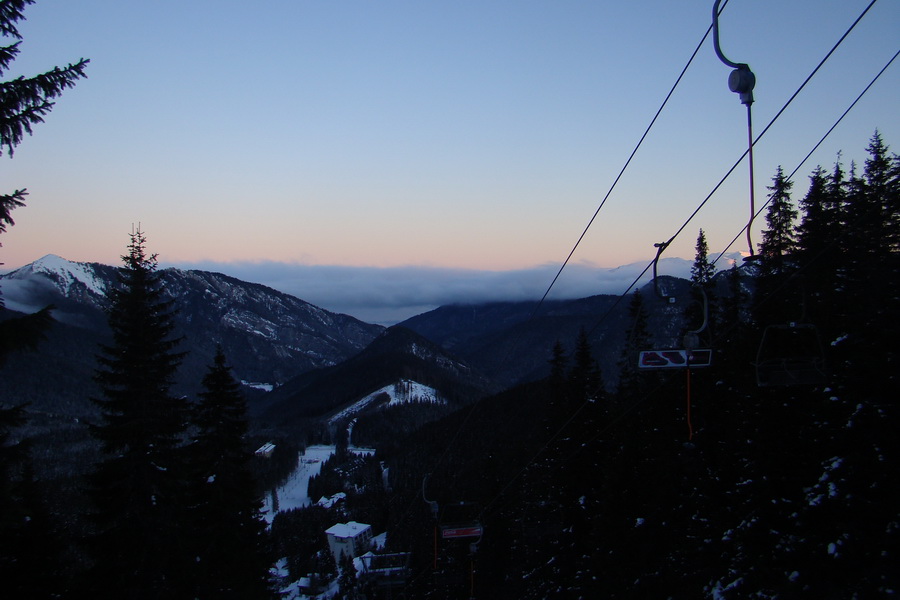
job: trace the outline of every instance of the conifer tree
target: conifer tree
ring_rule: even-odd
[[[762,240],[759,246],[758,264],[759,268],[755,293],[755,318],[758,324],[765,325],[799,319],[802,311],[797,309],[798,298],[786,287],[790,282],[793,271],[792,256],[796,249],[796,237],[794,227],[797,212],[793,207],[790,194],[793,184],[785,175],[779,165],[771,185],[767,188],[770,192],[766,220],[767,228],[762,231]]]
[[[594,401],[603,398],[605,394],[602,378],[599,366],[594,358],[586,330],[581,327],[573,356],[573,364],[569,378],[569,386],[576,406],[588,400]]]
[[[552,356],[549,361],[550,367],[549,385],[548,389],[549,395],[549,405],[552,409],[548,414],[548,421],[547,426],[551,428],[556,426],[557,420],[562,418],[569,409],[567,382],[567,366],[569,359],[561,342],[557,340],[552,349]]]
[[[552,452],[565,467],[568,478],[558,486],[557,499],[563,511],[563,522],[568,529],[568,535],[562,537],[562,553],[559,557],[564,564],[562,569],[573,575],[580,570],[592,544],[589,532],[591,528],[587,513],[592,513],[598,498],[601,483],[598,471],[603,453],[603,445],[595,443],[586,445],[585,441],[595,438],[608,412],[607,398],[601,371],[593,355],[587,333],[582,327],[577,340],[569,380],[573,403],[567,417],[570,421],[564,430],[563,438],[557,441]],[[582,498],[582,502],[573,502],[572,498]]]
[[[791,203],[791,190],[794,184],[785,175],[780,165],[772,181],[772,185],[767,188],[770,192],[766,220],[767,228],[762,231],[762,241],[759,245],[759,251],[763,258],[767,269],[773,272],[778,272],[784,268],[787,257],[796,250],[794,224],[797,214]]]
[[[10,408],[0,408],[0,575],[5,593],[17,598],[45,598],[58,597],[60,575],[59,552],[59,542],[44,506],[33,472],[27,440],[16,440],[13,431],[25,422],[24,405]]]
[[[97,510],[92,516],[98,530],[90,543],[95,561],[89,580],[102,591],[130,598],[180,597],[184,593],[190,558],[186,550],[185,471],[180,452],[188,416],[187,400],[173,396],[170,389],[183,355],[175,351],[180,339],[173,337],[173,302],[164,298],[162,285],[156,270],[156,255],[147,255],[145,234],[139,229],[130,235],[130,243],[119,273],[119,287],[111,291],[108,318],[113,343],[101,347],[95,378],[101,388],[102,398],[94,400],[102,412],[102,423],[91,427],[92,435],[100,441],[106,458],[98,464],[90,478],[90,494]]]
[[[833,241],[836,248],[833,267],[835,277],[838,282],[836,288],[842,287],[840,281],[846,277],[848,266],[848,236],[847,200],[849,184],[843,166],[840,161],[841,155],[839,154],[832,171],[828,176],[825,193],[827,198],[828,213],[834,215],[835,236]],[[837,288],[834,293],[839,296]]]
[[[248,599],[270,597],[268,586],[268,570],[271,563],[266,553],[265,524],[260,515],[260,501],[249,465],[252,456],[245,439],[248,427],[245,400],[219,345],[213,362],[203,380],[203,391],[194,412],[195,435],[193,444],[188,448],[193,476],[194,500],[192,525],[195,529],[194,542],[198,571],[196,587],[198,597]]]
[[[50,71],[31,77],[22,77],[0,82],[0,156],[7,154],[12,157],[15,149],[23,140],[25,134],[31,134],[33,126],[43,121],[54,105],[53,100],[61,95],[65,89],[73,87],[78,80],[84,77],[88,60],[83,59],[64,68],[56,67]],[[0,322],[0,363],[7,352],[35,346],[52,321],[49,307],[36,313]],[[13,44],[0,46],[0,77],[5,75],[18,55],[23,38],[16,25],[24,19],[24,10],[27,5],[33,4],[33,0],[0,0],[0,36],[16,40]],[[7,226],[15,225],[11,212],[25,205],[26,189],[19,189],[8,193],[0,193],[0,233],[5,233]],[[0,309],[4,307],[2,295],[0,295]]]
[[[353,559],[350,555],[342,553],[340,561],[340,572],[339,583],[340,589],[339,593],[342,600],[360,600],[361,596],[360,584],[357,578],[357,570],[354,564]]]
[[[705,324],[703,335],[709,336],[712,329],[712,322],[707,316],[715,312],[717,304],[714,289],[715,265],[709,261],[708,252],[708,245],[704,231],[700,228],[695,248],[695,259],[691,268],[691,297],[692,301],[684,310],[686,331],[701,328]]]
[[[840,250],[839,244],[841,220],[837,205],[832,199],[829,193],[828,175],[821,167],[817,167],[810,177],[810,184],[807,192],[800,202],[802,218],[797,228],[798,258],[804,269],[804,277],[811,296],[820,299],[835,287],[835,263]]]
[[[709,287],[715,274],[715,266],[709,261],[708,254],[708,245],[705,234],[702,228],[700,228],[695,248],[696,253],[694,262],[691,268],[691,282],[695,285],[705,287]]]
[[[869,155],[865,162],[863,177],[852,187],[848,205],[848,222],[855,265],[856,283],[873,285],[871,275],[876,275],[887,266],[892,256],[897,256],[900,251],[900,158],[890,154],[888,147],[876,130],[867,148]]]
[[[54,105],[53,100],[62,94],[65,89],[73,87],[77,80],[85,77],[84,71],[89,60],[82,59],[64,68],[56,67],[50,71],[31,77],[20,77],[3,83],[0,90],[0,154],[7,152],[11,157],[15,148],[23,139],[25,134],[31,134],[33,126],[43,121]],[[23,12],[27,5],[33,4],[35,0],[0,0],[0,35],[18,40],[13,44],[0,47],[0,76],[6,72],[19,53],[22,37],[16,27],[17,23],[25,18]],[[9,197],[4,196],[5,207]],[[13,202],[22,198],[16,198],[13,193]]]
[[[714,368],[732,388],[746,388],[750,379],[749,366],[754,358],[755,346],[751,349],[751,325],[749,315],[749,295],[744,286],[744,281],[748,279],[735,262],[726,274],[727,291],[720,303],[716,313],[717,335],[715,341],[715,357]]]
[[[633,400],[642,395],[647,388],[646,383],[649,377],[656,381],[655,377],[646,373],[640,373],[637,365],[640,351],[650,349],[651,345],[647,310],[640,290],[635,290],[631,298],[628,309],[629,321],[630,325],[626,331],[622,353],[618,364],[620,373],[617,391],[617,398],[621,401]]]
[[[552,357],[549,362],[551,369],[550,378],[552,383],[556,386],[562,386],[565,378],[566,369],[566,365],[568,361],[564,348],[558,339],[554,344],[552,351]]]
[[[834,242],[833,238],[829,239],[829,227],[833,225],[839,225],[839,221],[835,223],[834,215],[829,215],[831,206],[828,191],[828,174],[818,165],[810,176],[810,183],[807,193],[800,201],[799,205],[802,212],[801,222],[797,227],[797,242],[801,252],[811,258],[822,252],[829,242]],[[826,214],[832,218],[826,218]]]
[[[900,173],[900,166],[897,155],[892,157],[878,130],[873,135],[867,148],[869,155],[864,164],[864,187],[862,196],[855,204],[864,221],[860,224],[860,231],[868,234],[868,244],[862,248],[877,260],[900,250],[900,239],[898,239],[898,229],[900,217],[900,188],[898,188]]]
[[[854,348],[853,369],[859,385],[869,386],[874,380],[872,375],[895,372],[898,359],[894,350],[900,330],[895,316],[900,308],[900,287],[896,274],[900,268],[900,248],[896,245],[900,236],[900,220],[898,216],[900,201],[900,158],[889,153],[889,149],[876,130],[867,148],[870,157],[865,161],[863,176],[858,177],[851,173],[847,197],[847,266],[843,281],[846,322],[853,331],[849,341]]]
[[[13,430],[25,422],[24,406],[6,407],[0,398],[0,576],[5,593],[24,598],[49,597],[55,580],[54,549],[55,543],[39,495],[32,492],[35,486],[27,445],[13,439]],[[14,150],[52,108],[54,99],[85,76],[84,71],[88,61],[83,59],[77,63],[31,77],[22,77],[0,82],[0,155],[13,156]],[[34,348],[52,323],[51,306],[31,314],[0,320],[0,368],[10,353]],[[11,44],[0,45],[0,77],[6,76],[19,52],[22,38],[16,25],[24,19],[24,8],[34,0],[0,0],[0,38],[16,40]],[[12,210],[24,206],[27,190],[18,189],[8,193],[0,192],[0,233],[5,233],[8,226],[13,226]],[[0,293],[0,313],[5,311],[4,299]]]

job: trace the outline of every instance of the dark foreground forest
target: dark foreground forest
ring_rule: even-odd
[[[269,528],[260,516],[261,497],[292,469],[300,443],[328,439],[322,427],[308,432],[305,440],[278,439],[279,452],[268,463],[252,456],[260,440],[246,413],[246,402],[221,351],[208,366],[196,399],[172,393],[173,377],[183,359],[172,318],[178,307],[163,295],[155,261],[140,228],[131,235],[117,289],[109,297],[110,342],[84,351],[96,357],[96,420],[70,424],[43,461],[78,455],[81,468],[50,481],[39,474],[27,432],[28,406],[0,403],[0,590],[13,598],[276,598],[280,586],[268,569],[284,557],[292,579],[308,573],[339,580],[337,598],[877,598],[895,595],[900,585],[900,492],[898,486],[897,318],[900,313],[900,162],[876,132],[870,140],[864,164],[813,170],[806,192],[794,202],[792,181],[779,169],[771,181],[761,241],[750,260],[716,276],[701,229],[688,298],[682,298],[685,339],[673,348],[711,349],[711,365],[656,370],[638,368],[638,352],[654,349],[643,295],[630,294],[630,323],[624,347],[603,348],[618,357],[618,373],[601,373],[589,330],[546,350],[551,376],[469,404],[452,414],[406,408],[361,418],[358,428],[380,451],[371,459],[351,457],[342,447],[311,488],[323,497],[345,491],[347,499],[333,510],[319,506],[280,513]],[[86,60],[0,85],[0,152],[10,155],[64,91],[85,76]],[[386,588],[353,576],[353,565],[329,563],[322,531],[337,520],[362,520],[387,533],[386,550],[409,556],[407,576]],[[52,319],[52,307],[27,316],[0,308],[0,359],[39,347]],[[29,0],[0,0],[0,34],[20,40],[16,27]],[[10,212],[24,205],[25,189],[0,194],[0,234],[14,224]],[[0,49],[0,76],[7,73],[18,52],[18,42]],[[439,540],[441,530],[451,526],[481,535]],[[449,510],[462,502],[466,515],[450,522]]]
[[[552,356],[553,374],[549,379],[511,390],[420,431],[397,459],[400,473],[408,474],[406,497],[392,517],[398,545],[416,548],[418,563],[407,597],[464,597],[471,585],[479,598],[871,598],[891,596],[899,589],[900,493],[895,483],[898,463],[897,329],[900,244],[900,163],[875,133],[864,165],[814,170],[797,209],[791,198],[792,184],[779,169],[772,180],[762,241],[754,258],[714,279],[701,232],[693,274],[694,289],[706,291],[709,325],[700,335],[700,347],[714,349],[712,367],[638,373],[636,351],[648,348],[640,293],[631,299],[632,328],[622,358],[618,390],[607,390],[583,342],[575,344],[570,355],[558,346]],[[443,504],[469,500],[482,506],[483,539],[472,556],[467,543],[443,543],[433,552],[430,513],[420,494],[427,473],[428,493]],[[688,323],[700,323],[701,293],[687,307]]]

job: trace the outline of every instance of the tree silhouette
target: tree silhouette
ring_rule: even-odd
[[[26,443],[12,441],[12,430],[25,422],[24,406],[8,407],[0,400],[0,573],[6,592],[19,597],[46,597],[51,594],[55,572],[53,565],[52,549],[55,545],[39,495],[34,493],[35,485]],[[21,77],[0,82],[0,156],[7,154],[12,157],[15,149],[53,107],[53,100],[83,76],[88,61],[83,59],[77,63],[31,77]],[[51,307],[46,307],[36,313],[0,320],[0,368],[10,353],[34,348],[52,323]],[[12,44],[0,46],[0,78],[6,74],[19,53],[22,38],[16,25],[24,19],[24,8],[34,0],[0,0],[0,36],[17,40]],[[0,193],[0,233],[5,233],[8,226],[14,226],[12,211],[25,205],[26,189],[18,189],[8,193]],[[5,313],[5,303],[0,293],[0,313]]]
[[[23,140],[25,134],[31,134],[33,126],[43,121],[54,105],[52,101],[86,75],[84,71],[89,61],[83,59],[64,68],[56,67],[45,73],[30,77],[21,76],[8,81],[0,81],[0,156],[7,154],[12,157],[15,149]],[[12,351],[33,347],[40,339],[52,321],[50,314],[50,306],[36,313],[0,322],[0,365],[4,356]],[[0,0],[0,36],[17,40],[10,45],[0,46],[0,77],[5,75],[18,55],[23,38],[16,25],[24,19],[24,10],[27,5],[33,4],[33,0]],[[0,233],[4,233],[8,226],[14,226],[12,211],[25,205],[26,189],[19,189],[9,193],[0,193]],[[0,294],[0,310],[4,308],[3,298]]]
[[[684,308],[685,322],[685,331],[703,329],[700,333],[705,338],[713,334],[714,323],[708,316],[715,313],[717,306],[717,300],[714,287],[714,279],[716,271],[715,265],[709,261],[707,240],[704,231],[700,228],[695,248],[695,259],[691,268],[691,296],[692,302]],[[701,346],[709,345],[705,340]]]
[[[183,355],[174,350],[181,339],[173,337],[172,301],[165,299],[156,268],[156,256],[146,254],[144,233],[139,229],[130,235],[130,243],[119,273],[120,287],[111,291],[108,318],[113,340],[110,346],[102,346],[95,378],[101,387],[102,398],[94,400],[102,412],[103,423],[90,427],[106,455],[90,478],[90,493],[97,510],[92,516],[98,530],[90,543],[95,560],[90,579],[102,590],[114,590],[123,598],[177,597],[182,592],[191,562],[187,552],[184,491],[185,469],[180,450],[188,419],[188,402],[171,394],[170,387]]]
[[[648,373],[641,373],[638,367],[639,352],[651,349],[651,339],[648,322],[649,317],[641,290],[634,290],[628,308],[629,326],[626,330],[624,343],[619,361],[619,383],[616,396],[619,403],[625,403],[633,401],[645,393],[651,382],[658,382],[658,378]]]
[[[695,248],[695,259],[691,269],[691,280],[694,285],[702,286],[706,287],[710,285],[715,274],[715,266],[709,261],[708,254],[708,245],[705,234],[702,228],[700,228]]]
[[[762,231],[762,238],[756,263],[759,271],[757,276],[754,302],[756,322],[763,326],[799,319],[802,312],[797,308],[798,300],[787,287],[791,282],[794,269],[793,255],[797,249],[794,222],[798,214],[791,201],[791,190],[794,184],[786,176],[779,165],[772,180],[772,185],[767,188],[770,192],[766,218],[767,228]]]
[[[794,222],[797,217],[797,213],[791,202],[791,190],[794,184],[785,175],[780,165],[772,181],[772,185],[767,188],[770,192],[766,218],[767,228],[762,231],[762,240],[759,246],[759,252],[765,260],[766,268],[774,272],[784,268],[784,261],[796,248]]]
[[[265,523],[260,516],[260,501],[249,465],[252,456],[245,439],[248,428],[245,401],[226,361],[222,348],[218,345],[214,361],[203,379],[203,387],[193,420],[196,430],[193,443],[188,447],[194,493],[192,526],[195,531],[192,541],[198,569],[196,587],[197,597],[248,599],[270,597],[268,586],[268,569],[271,563],[266,551]]]

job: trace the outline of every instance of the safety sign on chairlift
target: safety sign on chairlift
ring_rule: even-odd
[[[639,368],[648,369],[695,368],[710,366],[712,353],[711,349],[697,349],[693,350],[681,349],[669,349],[665,350],[656,350],[640,351]]]

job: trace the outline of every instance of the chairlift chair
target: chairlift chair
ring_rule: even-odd
[[[826,383],[825,360],[817,328],[811,324],[789,323],[785,324],[767,326],[763,334],[756,360],[756,368],[757,382],[760,387],[802,385],[821,385]]]
[[[687,331],[683,337],[681,348],[672,348],[648,350],[639,352],[638,369],[706,367],[710,366],[712,351],[708,349],[700,349],[701,342],[700,336],[708,327],[709,303],[708,295],[702,286],[694,286],[700,293],[702,300],[702,321],[699,327]],[[676,302],[675,296],[664,293],[659,283],[658,268],[658,263],[662,254],[670,244],[670,241],[654,244],[657,252],[652,264],[653,268],[653,282],[655,295],[671,304]]]
[[[484,532],[480,519],[481,508],[477,503],[459,502],[445,505],[440,517],[439,526],[442,539],[476,538],[480,538]]]

